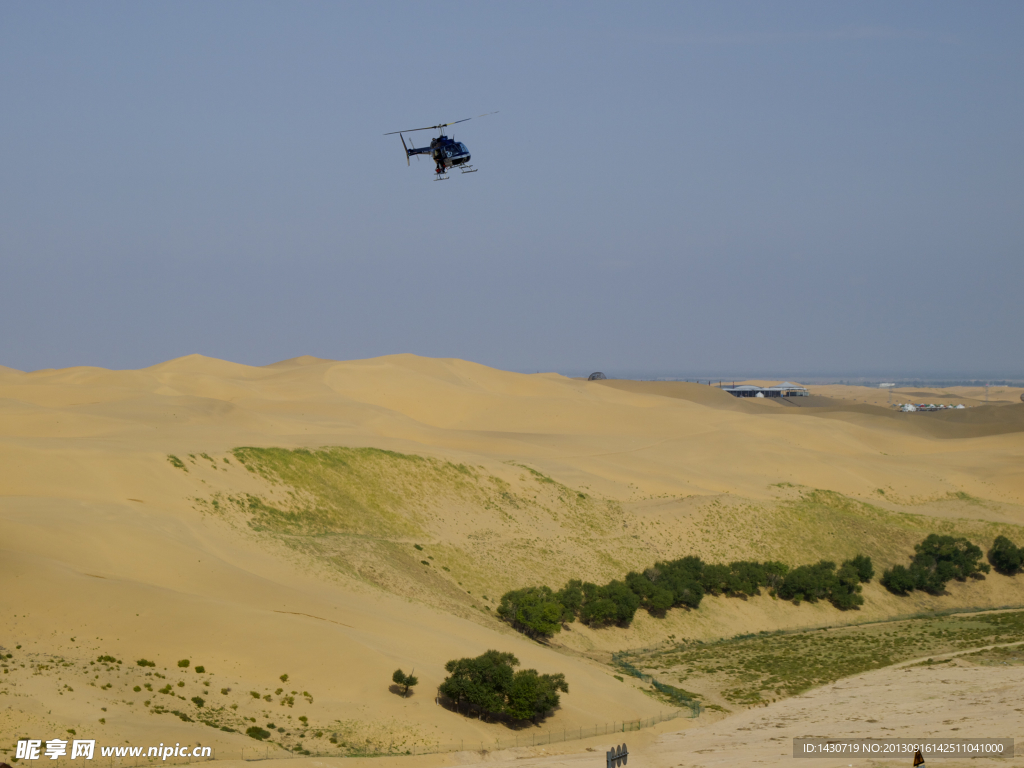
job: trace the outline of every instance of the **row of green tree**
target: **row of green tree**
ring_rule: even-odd
[[[602,586],[573,579],[557,592],[546,586],[529,587],[504,593],[496,614],[520,631],[532,636],[549,637],[560,630],[563,623],[570,623],[578,619],[590,626],[629,625],[639,609],[646,609],[651,615],[662,617],[673,607],[698,608],[704,595],[755,596],[765,587],[774,596],[795,602],[826,600],[844,611],[863,604],[861,583],[870,581],[874,574],[871,558],[859,555],[838,567],[830,560],[792,568],[781,562],[736,561],[727,565],[706,563],[694,556],[660,562],[640,573],[631,571],[623,580],[614,580]]]
[[[948,582],[952,580],[963,582],[970,578],[982,579],[990,570],[989,564],[981,562],[983,553],[980,547],[965,538],[931,534],[914,547],[914,553],[908,566],[896,565],[884,572],[879,582],[892,593],[905,596],[915,589],[934,595],[943,593]],[[1018,547],[1003,535],[997,537],[987,554],[987,558],[993,569],[1005,575],[1014,575],[1024,568],[1024,548]]]
[[[568,693],[568,685],[563,674],[540,674],[534,669],[515,669],[521,662],[511,653],[490,650],[479,656],[448,661],[445,668],[449,674],[439,688],[440,693],[460,709],[467,707],[489,718],[503,717],[519,721],[529,720],[535,721],[559,706],[559,691]]]

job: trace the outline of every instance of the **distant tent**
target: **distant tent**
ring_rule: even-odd
[[[591,381],[604,380],[608,377],[602,372],[597,371],[589,375],[588,380]]]

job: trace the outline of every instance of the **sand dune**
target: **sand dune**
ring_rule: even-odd
[[[513,650],[528,667],[565,673],[572,687],[548,725],[569,728],[655,715],[666,705],[613,677],[611,669],[587,656],[677,633],[713,638],[747,627],[799,626],[825,607],[768,609],[754,601],[735,612],[726,600],[708,600],[691,622],[682,613],[663,623],[643,617],[629,630],[574,629],[559,636],[559,648],[547,648],[512,632],[491,617],[501,590],[530,583],[612,578],[657,559],[693,553],[720,559],[775,554],[799,560],[855,546],[861,518],[845,511],[847,502],[879,522],[870,543],[879,558],[896,558],[927,521],[970,532],[983,542],[1024,522],[1024,442],[1020,406],[974,408],[960,414],[893,414],[873,404],[834,397],[828,407],[794,408],[740,401],[710,386],[664,382],[584,382],[552,374],[520,375],[467,362],[400,355],[348,363],[304,357],[255,368],[194,355],[134,372],[83,368],[22,372],[0,367],[0,606],[10,619],[1,644],[13,657],[1,683],[0,744],[29,729],[100,731],[113,742],[179,739],[238,750],[249,738],[151,711],[159,702],[184,708],[193,695],[223,704],[225,715],[286,722],[291,732],[339,732],[360,743],[390,744],[401,734],[411,746],[498,738],[507,728],[449,713],[432,702],[446,660],[492,648]],[[398,501],[387,510],[400,534],[307,537],[255,532],[233,499],[256,497],[285,505],[289,490],[241,466],[231,450],[243,446],[292,448],[370,447],[436,459],[436,475],[417,476],[418,490],[395,475],[379,475]],[[1024,601],[1017,582],[995,580],[933,600],[934,607]],[[407,700],[387,690],[393,668],[415,668],[423,683]],[[151,658],[175,690],[162,696],[143,687],[157,680],[132,662]],[[872,616],[898,610],[896,599],[877,592]],[[804,540],[783,536],[799,519],[814,522]],[[445,487],[442,473],[461,465],[470,479]],[[834,492],[837,508],[813,499],[813,488]],[[211,671],[200,675],[175,666],[183,657]],[[100,655],[112,655],[125,664],[98,670]],[[835,544],[818,542],[825,531],[842,532]]]

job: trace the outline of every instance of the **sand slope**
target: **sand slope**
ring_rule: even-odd
[[[134,372],[84,368],[30,372],[0,368],[0,610],[10,618],[0,643],[13,657],[0,685],[0,745],[26,730],[102,730],[112,742],[179,739],[239,748],[247,737],[147,711],[160,702],[186,708],[192,695],[223,703],[226,715],[289,722],[290,732],[340,732],[361,743],[393,744],[397,734],[418,745],[498,738],[505,726],[464,718],[434,706],[432,694],[448,659],[496,647],[517,653],[526,667],[565,672],[572,688],[551,723],[568,728],[655,714],[665,708],[594,661],[534,644],[492,620],[487,613],[502,587],[549,578],[612,578],[651,559],[697,552],[709,557],[752,556],[776,544],[756,541],[758,520],[807,489],[827,489],[889,510],[977,521],[979,536],[995,535],[983,525],[1024,525],[1024,443],[1017,406],[972,409],[965,433],[951,416],[941,439],[938,424],[840,406],[806,411],[739,402],[709,386],[575,381],[554,374],[520,375],[465,362],[400,355],[349,363],[300,357],[259,368],[192,355]],[[362,539],[334,552],[335,565],[279,540],[253,535],[241,519],[209,513],[215,494],[283,494],[230,459],[238,446],[371,446],[466,465],[485,483],[497,477],[517,502],[487,512],[467,501],[424,500],[420,533],[436,558],[427,577],[408,542]],[[563,646],[589,652],[655,638],[668,627],[644,618],[631,630],[576,630]],[[709,601],[695,632],[728,633],[735,625],[728,604]],[[423,683],[415,696],[404,700],[388,690],[390,672],[396,667],[415,668]],[[176,690],[161,696],[141,686],[157,681],[130,663],[144,656]],[[565,517],[570,502],[605,516],[589,534]],[[793,610],[744,613],[743,622],[803,622]],[[444,557],[473,559],[460,592],[455,571],[437,572]],[[956,600],[1024,599],[1016,585]],[[95,657],[110,654],[125,664],[97,671]],[[177,670],[183,657],[210,670],[202,675]],[[514,555],[537,547],[541,534],[552,541],[548,554]],[[736,528],[746,514],[750,533]],[[279,703],[295,689],[293,705]],[[672,631],[686,631],[679,615]]]

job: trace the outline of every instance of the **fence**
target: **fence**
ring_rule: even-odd
[[[388,748],[360,751],[340,751],[310,750],[310,754],[298,754],[278,748],[246,748],[240,758],[249,761],[287,757],[367,757],[436,754],[470,750],[484,752],[496,751],[521,747],[543,746],[602,736],[636,731],[678,718],[682,710],[661,713],[653,717],[599,724],[589,727],[541,729],[531,728],[507,737],[479,740],[464,740],[424,747],[414,747],[407,750]],[[222,751],[216,759],[234,759]]]
[[[455,742],[402,749],[393,745],[377,744],[351,750],[331,750],[317,749],[294,751],[283,748],[273,743],[244,748],[239,751],[214,749],[211,756],[202,758],[180,758],[176,760],[164,761],[158,758],[134,757],[115,757],[97,760],[101,768],[106,761],[109,768],[131,768],[153,764],[171,765],[240,759],[248,762],[275,759],[308,757],[313,758],[377,757],[450,753],[469,750],[483,753],[521,747],[545,746],[606,735],[610,736],[639,730],[678,718],[683,710],[662,712],[653,717],[599,724],[589,727],[550,729],[529,728],[508,737],[479,740],[466,739]]]
[[[691,718],[698,717],[702,709],[700,702],[679,689],[661,682],[653,676],[643,672],[625,659],[626,653],[613,653],[612,658],[615,665],[632,676],[651,684],[655,689],[671,698],[676,704],[689,710]]]

